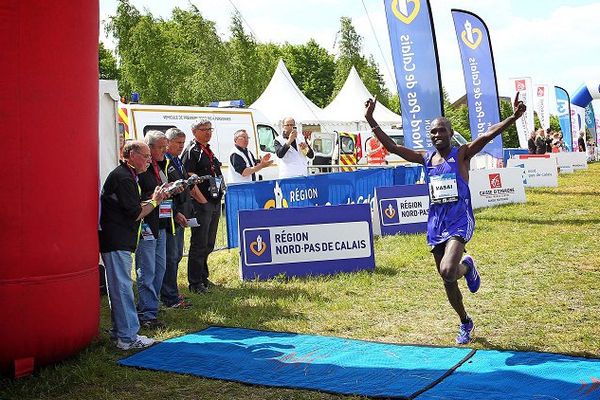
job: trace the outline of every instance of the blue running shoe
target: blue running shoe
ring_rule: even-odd
[[[468,344],[472,339],[472,334],[475,328],[473,320],[468,316],[468,322],[460,325],[459,329],[459,333],[456,339],[456,343],[461,345]]]
[[[470,292],[475,293],[477,292],[479,288],[481,283],[481,279],[476,267],[475,263],[471,256],[467,255],[462,259],[462,263],[467,266],[468,270],[465,276],[466,281]]]

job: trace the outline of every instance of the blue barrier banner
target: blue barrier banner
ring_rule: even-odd
[[[244,210],[338,205],[363,203],[369,204],[373,201],[375,187],[393,185],[394,179],[394,171],[389,168],[374,168],[374,169],[326,174],[278,180],[264,181],[231,185],[228,188],[225,200],[228,244],[230,248],[238,246],[238,212]]]
[[[412,185],[385,187],[376,188],[376,197],[377,201],[376,206],[377,216],[382,236],[389,235],[419,233],[424,233],[427,229],[427,222],[429,206],[429,194],[427,185],[423,184]]]
[[[327,212],[323,212],[324,208],[312,207],[297,209],[248,210],[239,212],[240,248],[240,262],[242,280],[268,279],[282,274],[289,277],[331,274],[342,272],[353,272],[361,270],[374,270],[375,264],[372,236],[371,217],[371,208],[369,204],[350,205],[326,207]]]
[[[487,131],[491,125],[500,122],[500,114],[494,61],[489,33],[486,25],[478,16],[467,11],[453,9],[452,13],[462,61],[463,73],[465,82],[471,134],[473,140]],[[483,151],[497,159],[503,159],[502,137],[498,136],[484,147]]]
[[[571,151],[573,150],[573,146],[571,128],[571,117],[570,100],[568,92],[564,89],[555,85],[556,100],[556,104],[557,112],[564,142],[568,150]]]
[[[427,0],[384,0],[387,21],[396,80],[402,114],[405,143],[406,147],[416,150],[427,150],[432,148],[429,132],[431,121],[436,118],[443,115],[442,94],[436,43],[429,3]]]
[[[596,122],[594,110],[591,102],[590,102],[585,109],[585,121],[586,125],[590,132],[592,136],[593,143],[597,143],[597,137]]]
[[[503,152],[503,165],[506,166],[507,164],[508,159],[513,158],[513,156],[521,154],[529,154],[528,149],[512,148],[505,148]]]
[[[394,177],[393,184],[394,186],[401,185],[407,185],[414,184],[418,182],[424,182],[425,178],[424,173],[424,165],[413,165],[411,166],[399,166],[394,168]]]

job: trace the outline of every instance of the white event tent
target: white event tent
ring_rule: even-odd
[[[343,121],[335,124],[337,130],[367,130],[369,127],[364,117],[364,104],[367,99],[373,97],[364,84],[353,66],[342,88],[333,101],[323,109],[323,119],[331,121]],[[402,117],[379,103],[375,107],[374,117],[379,125],[384,128],[398,127],[402,125]]]
[[[293,117],[297,124],[306,125],[323,125],[323,110],[316,105],[304,95],[295,83],[283,61],[280,59],[270,82],[262,94],[250,107],[258,110],[264,114],[272,123],[280,129],[282,120],[287,117]]]

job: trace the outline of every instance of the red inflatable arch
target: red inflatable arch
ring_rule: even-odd
[[[97,222],[98,188],[98,1],[73,0],[2,0],[0,4],[0,110],[2,125],[2,162],[0,168],[1,193],[0,198],[0,372],[22,376],[31,373],[34,367],[60,360],[81,350],[98,334],[99,318]]]

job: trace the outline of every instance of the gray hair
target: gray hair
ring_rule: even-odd
[[[160,131],[155,130],[151,130],[146,133],[144,140],[144,142],[148,145],[152,145],[158,141],[162,139],[166,139],[166,137],[164,133]]]
[[[131,152],[136,152],[140,153],[143,148],[147,147],[147,146],[144,142],[140,141],[132,140],[128,140],[124,145],[123,152],[123,156],[125,159],[129,159],[131,155]]]
[[[186,135],[183,131],[177,128],[171,128],[166,131],[165,135],[168,140],[173,140],[179,137],[185,137]]]
[[[234,134],[233,139],[234,137],[234,143],[243,133],[247,134],[247,131],[244,129],[238,129]]]
[[[193,131],[195,131],[203,125],[212,124],[210,120],[206,118],[201,118],[201,119],[193,123],[192,122],[191,129]]]

